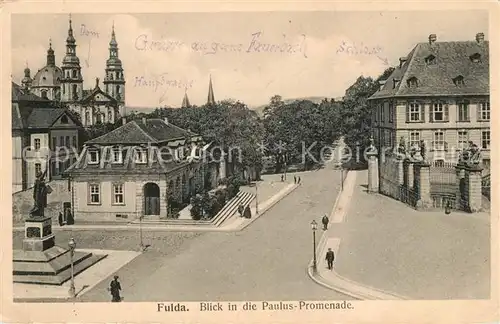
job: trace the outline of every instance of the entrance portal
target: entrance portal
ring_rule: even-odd
[[[143,190],[144,194],[144,215],[160,215],[160,190],[158,185],[154,183],[146,183]]]

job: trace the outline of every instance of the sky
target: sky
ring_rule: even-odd
[[[72,14],[72,24],[84,80],[84,89],[94,88],[97,78],[103,79],[113,23],[126,79],[126,107],[180,106],[186,91],[192,105],[202,105],[207,101],[208,85],[211,76],[216,100],[235,99],[254,107],[266,104],[273,95],[279,94],[284,98],[321,97],[335,98],[343,96],[346,90],[360,75],[376,77],[387,68],[398,64],[399,57],[406,56],[417,42],[427,42],[429,34],[436,34],[439,41],[474,40],[476,33],[483,32],[488,40],[488,12],[467,10],[444,14],[440,11],[384,12],[371,11],[361,12],[254,12],[119,14]],[[12,19],[12,80],[20,84],[25,66],[31,68],[31,77],[46,64],[46,52],[51,38],[56,57],[56,65],[60,66],[64,58],[69,16],[65,14],[13,14]]]

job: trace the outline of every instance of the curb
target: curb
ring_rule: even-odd
[[[285,198],[292,192],[300,186],[301,185],[295,184],[294,185],[290,187],[290,189],[286,191],[283,195],[274,201],[264,208],[263,210],[259,211],[259,214],[252,218],[251,218],[249,222],[245,224],[245,223],[236,227],[235,231],[240,231],[244,229],[255,221],[259,218],[279,202]]]
[[[226,228],[231,225],[229,224],[225,226],[208,228],[198,227],[182,227],[176,228],[171,225],[169,227],[157,226],[147,226],[145,225],[141,226],[134,224],[133,226],[121,224],[113,225],[108,224],[104,225],[95,224],[87,225],[74,225],[59,227],[61,226],[52,226],[52,230],[67,231],[91,231],[95,230],[106,231],[150,231],[173,232],[235,232],[240,231],[247,227],[280,201],[290,194],[293,191],[301,185],[295,185],[282,194],[283,195],[261,210],[258,215],[250,219],[249,223],[244,223],[234,227],[235,228]],[[17,226],[12,228],[12,231],[25,231],[24,227]]]
[[[333,268],[332,272],[336,279],[342,281],[346,284],[356,287],[374,292],[376,296],[369,294],[365,294],[348,290],[344,287],[340,287],[322,277],[319,273],[313,273],[313,260],[311,260],[308,265],[307,272],[310,278],[316,283],[326,288],[337,291],[344,294],[360,300],[407,300],[408,298],[392,293],[381,290],[373,287],[367,286],[341,276]],[[328,230],[323,233],[316,248],[317,255],[325,249],[325,247]],[[334,211],[337,209],[337,205],[340,200],[341,195],[343,195],[346,191],[341,191],[336,200],[332,210]],[[382,297],[393,297],[391,298],[381,298],[380,295],[386,295]]]

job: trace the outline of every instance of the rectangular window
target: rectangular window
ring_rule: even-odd
[[[145,150],[138,148],[136,148],[135,151],[135,163],[146,163],[147,161],[147,154]]]
[[[41,173],[41,163],[35,163],[35,176],[36,176]]]
[[[78,137],[74,136],[72,138],[72,146],[75,148],[77,148],[77,138]]]
[[[431,122],[444,122],[448,121],[448,107],[446,104],[440,103],[433,103],[432,106],[430,116]]]
[[[113,157],[112,163],[122,163],[122,152],[120,148],[113,148],[112,153],[112,159]]]
[[[99,151],[94,149],[89,151],[89,164],[95,164],[99,163]]]
[[[481,136],[482,149],[486,149],[489,150],[490,148],[490,132],[489,130],[487,131],[482,131]]]
[[[490,106],[489,102],[481,102],[479,106],[479,114],[478,119],[481,121],[489,121],[490,119]]]
[[[57,137],[52,137],[53,146],[54,150],[56,149],[58,145],[57,141]]]
[[[420,104],[416,102],[413,102],[408,105],[407,116],[407,122],[423,122],[423,108]]]
[[[433,133],[435,134],[434,135],[433,150],[441,151],[445,150],[444,132],[442,131],[437,131]]]
[[[468,102],[461,102],[463,103],[458,103],[458,121],[461,122],[468,122],[470,121],[469,110],[469,106]]]
[[[462,150],[468,147],[469,138],[468,133],[467,131],[458,131],[458,149],[461,150]]]
[[[101,203],[100,196],[100,185],[98,184],[89,184],[89,204],[99,204]]]
[[[391,102],[389,105],[389,123],[393,123],[394,117],[394,104]]]
[[[114,184],[113,187],[113,204],[124,204],[124,193],[123,184]]]
[[[410,134],[410,148],[415,146],[419,146],[420,144],[420,132],[416,131],[411,131]]]
[[[68,149],[70,146],[70,138],[71,137],[67,136],[65,138],[65,145]]]
[[[41,144],[41,142],[39,138],[35,138],[34,141],[34,147],[35,151],[36,151],[40,150]]]

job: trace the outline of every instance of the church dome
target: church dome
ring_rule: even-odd
[[[32,85],[35,87],[40,86],[60,86],[60,80],[62,79],[63,75],[62,71],[59,67],[55,66],[48,65],[38,71],[34,76]]]

